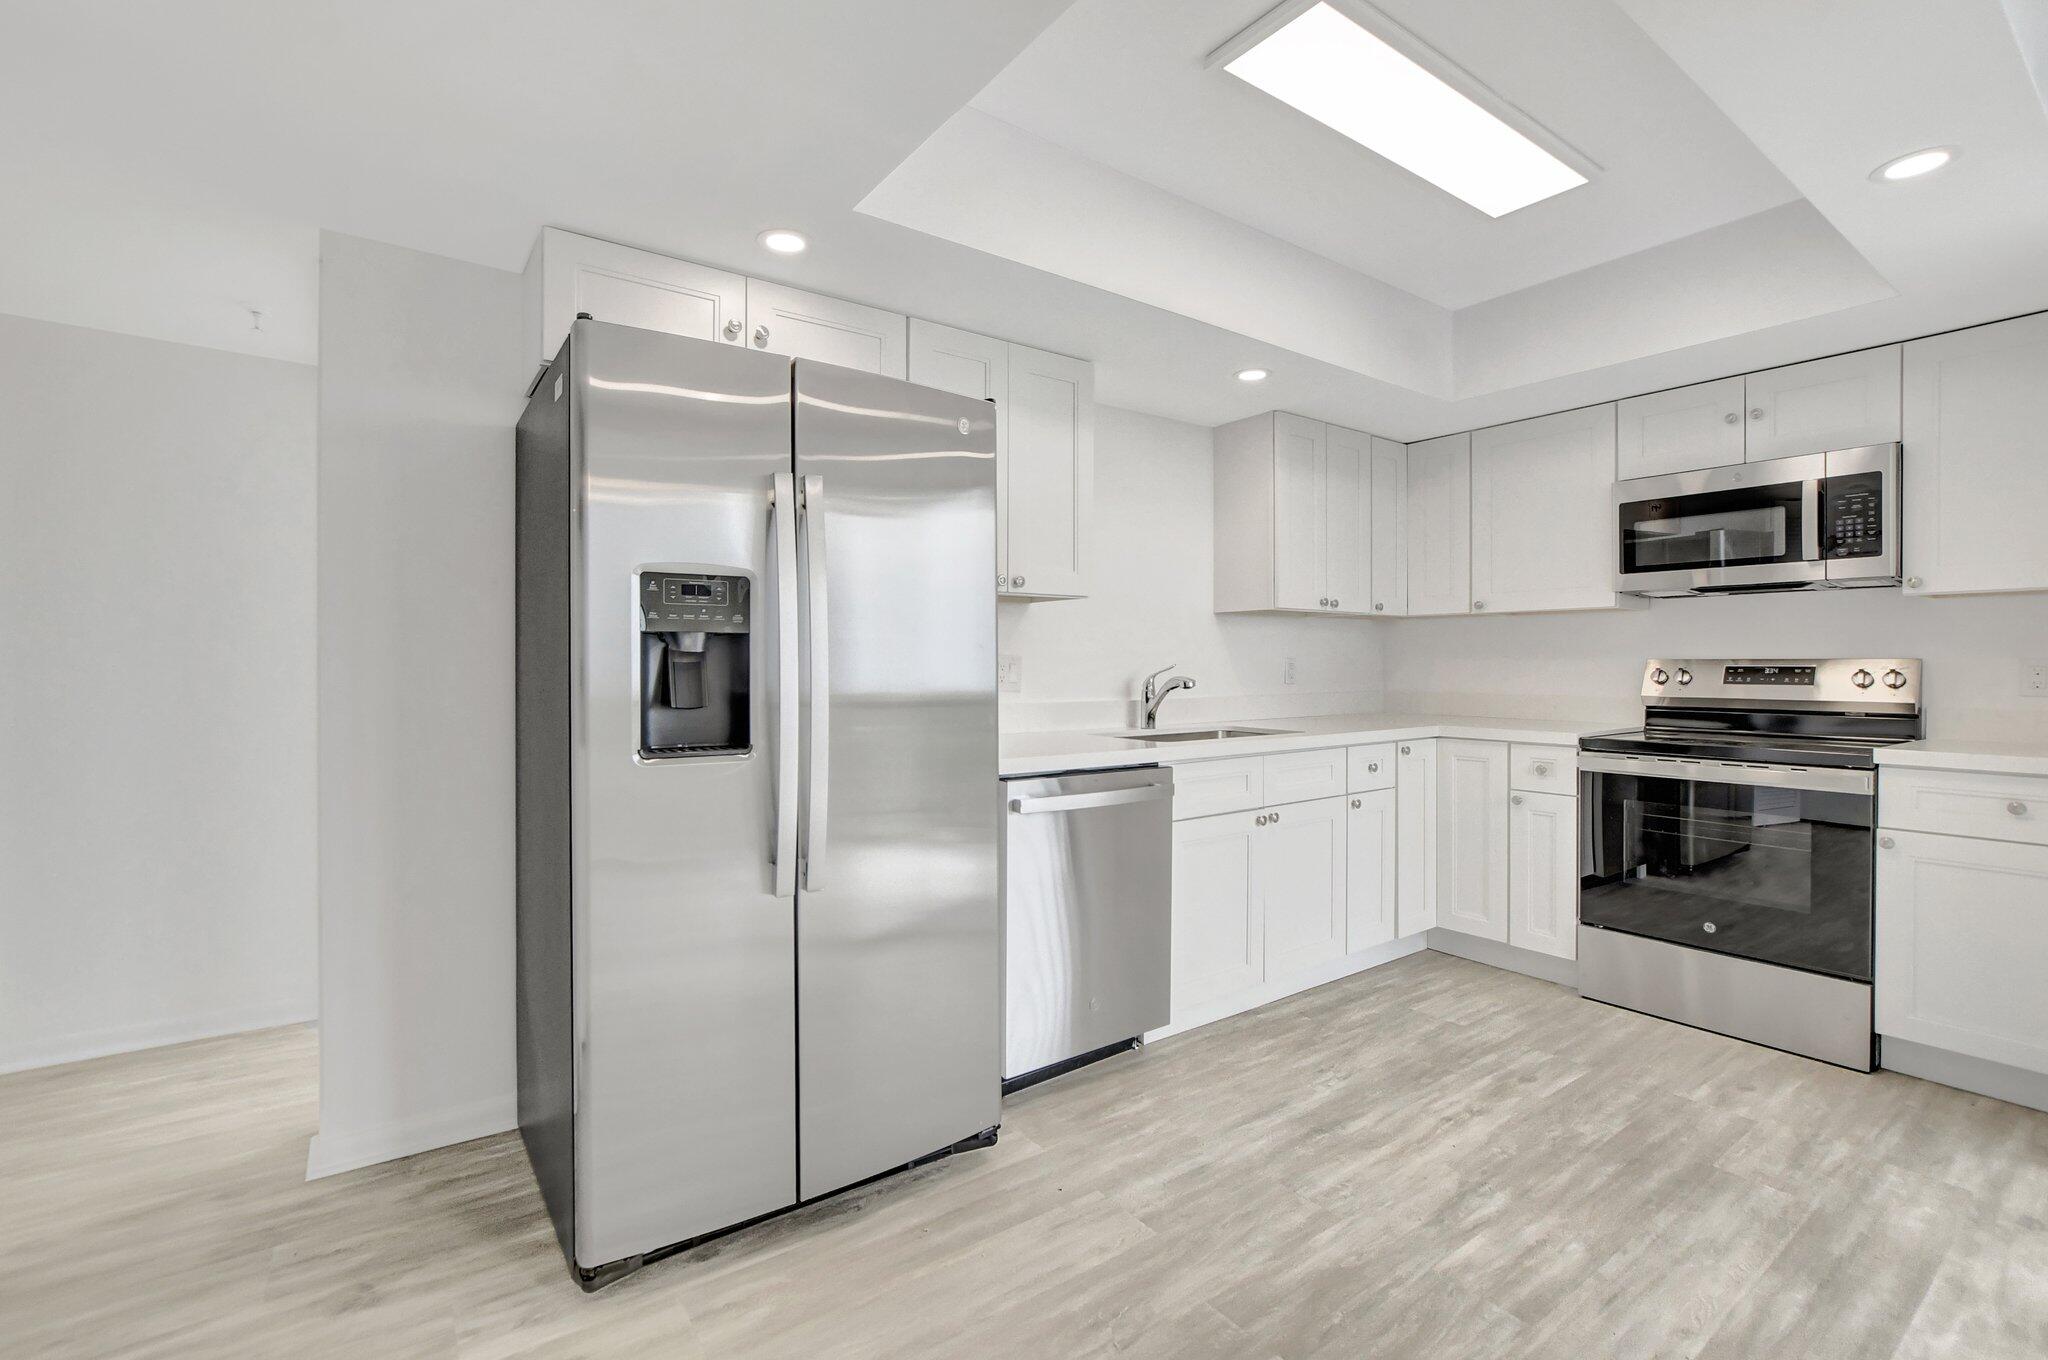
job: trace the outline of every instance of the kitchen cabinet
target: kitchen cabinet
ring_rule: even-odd
[[[1388,554],[1399,551],[1399,532],[1380,542],[1378,526],[1400,511],[1405,458],[1398,472],[1391,466],[1403,446],[1284,412],[1271,412],[1218,428],[1214,436],[1214,607],[1217,612],[1292,611],[1364,616],[1398,614],[1403,595],[1399,571],[1378,579]]]
[[[745,342],[748,282],[744,276],[554,228],[544,228],[535,243],[524,278],[530,360],[543,366],[554,358],[579,312],[598,320],[706,340],[737,344]]]
[[[1397,906],[1396,925],[1398,937],[1408,937],[1439,926],[1438,762],[1437,739],[1401,742],[1396,759]]]
[[[1257,882],[1256,840],[1265,827],[1262,812],[1236,812],[1175,822],[1173,854],[1171,1006],[1175,1016],[1260,984],[1265,976],[1264,898]]]
[[[1406,498],[1407,446],[1375,436],[1370,441],[1370,520],[1367,589],[1359,598],[1370,597],[1370,612],[1376,616],[1398,616],[1407,613]]]
[[[1744,379],[1745,459],[1756,461],[1901,440],[1901,346],[1891,345],[1748,374]]]
[[[1465,432],[1408,445],[1406,475],[1407,613],[1412,616],[1464,614],[1472,611],[1471,572],[1472,530],[1471,434]]]
[[[1878,1033],[2038,1073],[2048,1073],[2048,941],[2048,846],[1888,829],[1880,834],[1876,859],[1875,1013]]]
[[[1613,489],[1615,477],[1615,405],[1605,404],[1479,430],[1471,435],[1470,598],[1473,612],[1526,612],[1614,608],[1641,602],[1615,592]]]
[[[1622,400],[1617,405],[1617,479],[1665,475],[1744,462],[1745,453],[1744,379],[1737,376]]]
[[[1341,957],[1347,951],[1346,798],[1335,797],[1268,808],[1253,840],[1253,879],[1264,923],[1266,980],[1277,980]]]
[[[1439,926],[1501,943],[1508,940],[1509,872],[1509,749],[1504,743],[1456,739],[1438,739],[1437,808]]]
[[[1510,945],[1569,959],[1575,959],[1578,882],[1577,798],[1563,794],[1515,792],[1509,795],[1508,836],[1509,847],[1507,941]]]
[[[1264,804],[1264,757],[1248,757],[1184,763],[1174,766],[1174,819],[1181,820],[1258,808]]]
[[[2048,533],[2042,529],[2040,506],[2048,503],[2048,458],[2042,455],[2043,432],[2048,430],[2048,315],[2034,315],[1914,341],[1904,345],[1903,408],[1904,469],[1903,536],[1905,591],[1910,594],[1974,593],[2048,589]]]
[[[902,315],[751,278],[746,285],[746,342],[755,349],[833,364],[898,378],[907,376],[907,319]]]
[[[1394,787],[1384,787],[1350,796],[1346,801],[1345,881],[1346,885],[1345,950],[1353,954],[1397,939],[1399,890],[1398,794]]]
[[[1087,594],[1089,539],[1093,494],[1095,415],[1093,367],[1086,361],[1010,344],[1007,456],[999,493],[1006,530],[1007,595],[1071,599]]]

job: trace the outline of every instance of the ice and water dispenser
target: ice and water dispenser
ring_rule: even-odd
[[[641,628],[640,743],[642,757],[657,758],[744,754],[751,749],[749,687],[750,581],[744,576],[665,570],[640,572],[639,607]]]

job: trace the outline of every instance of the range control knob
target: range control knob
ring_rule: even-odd
[[[1853,684],[1860,689],[1868,689],[1874,684],[1875,678],[1871,672],[1866,669],[1858,669],[1852,675],[1851,679]]]
[[[1677,681],[1681,685],[1687,685],[1691,683],[1693,676],[1691,672],[1685,668],[1680,668],[1676,674]]]
[[[1884,673],[1883,682],[1887,687],[1896,690],[1903,688],[1907,683],[1908,678],[1903,671],[1893,668]]]
[[[1669,673],[1661,667],[1653,669],[1650,678],[1654,684],[1661,685],[1667,683],[1671,678]]]

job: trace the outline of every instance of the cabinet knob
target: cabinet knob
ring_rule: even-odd
[[[1483,611],[1486,607],[1484,600],[1474,600],[1473,605],[1474,611]]]
[[[1895,848],[1896,841],[1891,837],[1887,836],[1879,837],[1879,844],[1881,848],[1889,850]]]
[[[1908,588],[1915,589],[1919,589],[1922,584],[1922,578],[1915,576],[1911,576],[1906,579],[1905,584]]]
[[[1276,811],[1268,814],[1269,824],[1276,824],[1281,820],[1280,813]]]
[[[1021,575],[1011,577],[1011,585],[1015,588],[1022,588],[1026,582],[1026,578]]]
[[[1536,762],[1532,767],[1533,773],[1540,777],[1547,777],[1551,772],[1551,766],[1546,762]]]
[[[1368,765],[1368,773],[1377,773],[1380,768],[1379,762],[1370,762]]]
[[[1261,814],[1255,817],[1255,826],[1263,826],[1267,824],[1267,815]]]
[[[1411,754],[1411,747],[1407,745],[1400,746],[1400,754],[1405,755]]]
[[[1358,809],[1362,808],[1362,800],[1355,798],[1351,800],[1350,805],[1353,809]]]
[[[2015,800],[2007,803],[2006,809],[2012,816],[2026,816],[2028,809],[2027,804],[2021,801]]]
[[[1341,601],[1333,596],[1330,601],[1330,606],[1333,608],[1337,608],[1341,606]]]
[[[723,336],[729,340],[737,340],[743,332],[743,323],[736,317],[728,320],[723,328]]]
[[[1752,421],[1758,421],[1764,418],[1765,413],[1763,408],[1751,408],[1749,412],[1749,416]]]
[[[754,343],[758,346],[765,347],[768,342],[770,334],[769,328],[764,324],[757,326],[753,334]]]
[[[1374,612],[1384,612],[1384,603],[1376,602],[1373,606]]]
[[[1523,803],[1523,799],[1520,794],[1511,795],[1511,804],[1519,806]]]
[[[1724,417],[1724,423],[1731,425],[1737,424],[1740,418],[1737,412],[1729,412]]]
[[[1329,607],[1331,603],[1330,599],[1326,597],[1319,598],[1319,607]]]
[[[1006,575],[998,573],[996,577],[997,586],[999,590],[1006,588],[1008,584],[1008,579]]]

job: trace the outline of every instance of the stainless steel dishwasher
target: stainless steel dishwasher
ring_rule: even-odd
[[[1169,1018],[1172,832],[1170,768],[1146,767],[1003,780],[1004,1092],[1008,1093],[1135,1045],[1145,1031],[1165,1026]]]

